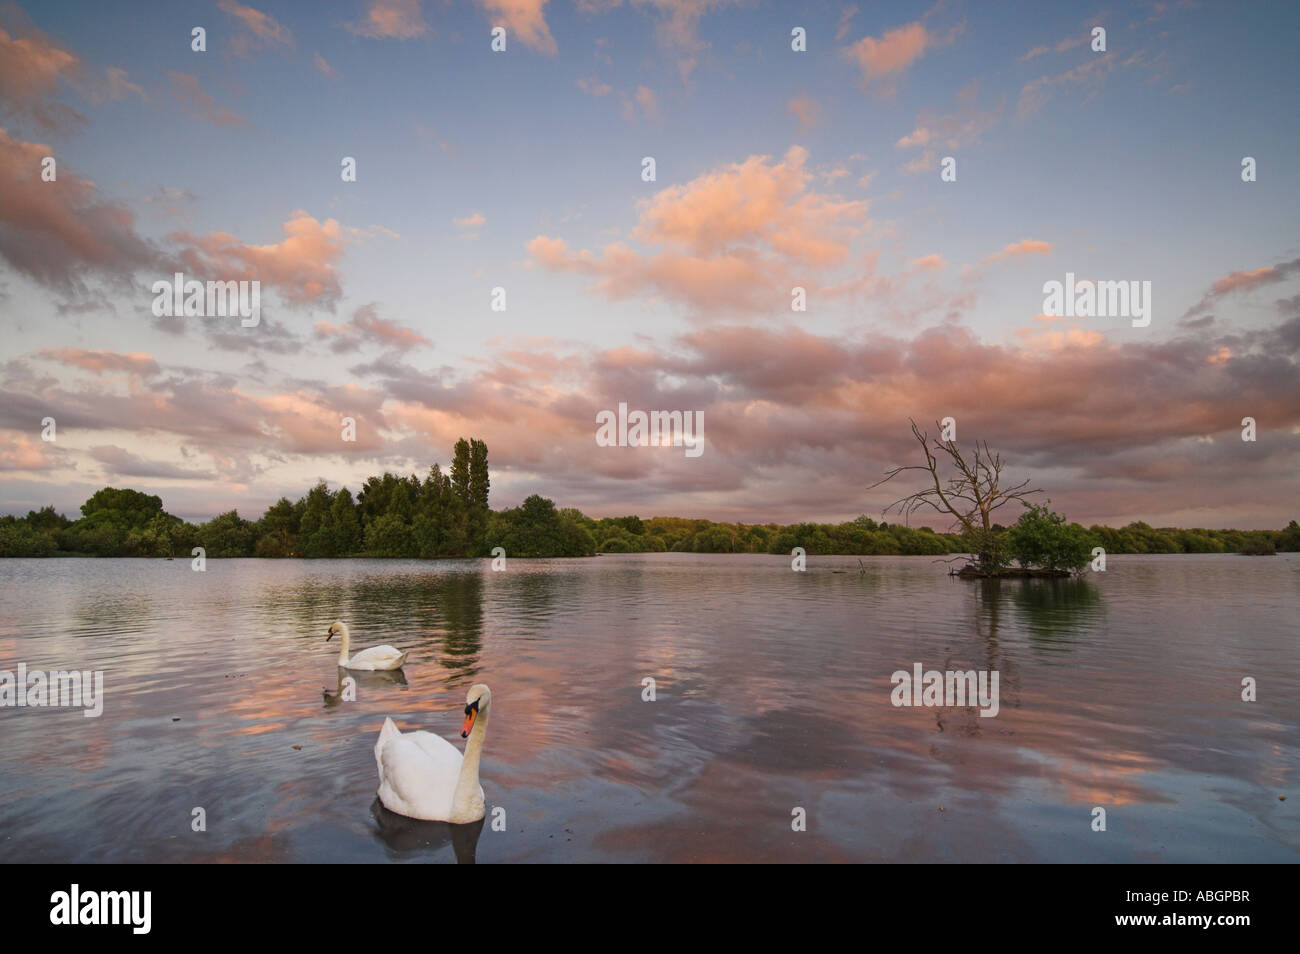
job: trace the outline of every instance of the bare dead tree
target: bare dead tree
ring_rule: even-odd
[[[1003,462],[999,454],[992,453],[986,442],[976,441],[973,458],[968,460],[953,440],[932,439],[910,419],[912,432],[925,456],[925,464],[899,467],[889,471],[869,489],[873,489],[908,471],[924,471],[928,476],[927,487],[892,503],[883,510],[885,514],[895,510],[909,522],[913,513],[928,508],[953,518],[952,528],[959,528],[980,570],[995,570],[1004,564],[997,533],[993,529],[993,513],[1011,501],[1022,501],[1030,495],[1042,492],[1038,489],[1026,489],[1030,481],[1026,480],[1009,488],[1002,488]],[[940,473],[941,461],[946,461],[953,472],[946,480]],[[943,428],[936,422],[941,435]]]

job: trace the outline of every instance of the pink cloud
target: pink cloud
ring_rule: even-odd
[[[626,94],[620,94],[622,115],[625,120],[632,121],[638,118],[653,121],[659,117],[659,105],[658,98],[654,91],[644,86],[638,86],[635,92],[630,96]]]
[[[1053,248],[1052,243],[1044,241],[1029,239],[1023,239],[1018,242],[1010,243],[1001,250],[982,259],[984,263],[996,262],[1031,255],[1049,255]]]
[[[150,376],[159,374],[159,367],[156,361],[150,354],[141,352],[124,353],[102,350],[90,350],[66,347],[54,349],[46,349],[38,352],[38,356],[99,374],[109,371],[124,371],[135,375]]]
[[[157,263],[159,252],[135,232],[135,215],[124,206],[101,198],[92,182],[80,178],[60,164],[56,181],[41,181],[42,160],[55,152],[50,146],[16,139],[0,128],[0,164],[6,171],[5,199],[0,204],[0,255],[17,269],[42,282],[69,291],[84,290],[85,279],[92,274],[119,281],[137,269]]]
[[[40,31],[28,28],[23,36],[15,36],[0,27],[0,109],[17,118],[30,119],[46,130],[53,130],[70,122],[83,121],[85,117],[67,105],[51,101],[51,97],[58,92],[60,81],[77,76],[82,66],[76,55],[55,45]]]
[[[170,236],[171,240],[187,246],[178,257],[195,275],[210,276],[224,280],[259,280],[265,285],[278,288],[288,304],[301,305],[316,303],[332,304],[342,293],[335,264],[344,251],[341,227],[336,219],[321,222],[299,209],[283,226],[285,237],[282,242],[265,245],[249,245],[228,233],[217,233],[201,236],[183,232]]]
[[[1281,282],[1296,274],[1300,274],[1300,258],[1269,266],[1263,266],[1255,269],[1235,271],[1216,280],[1198,303],[1188,310],[1184,318],[1207,312],[1219,298],[1232,294],[1249,292],[1265,286]]]
[[[866,37],[851,45],[850,50],[868,80],[903,71],[919,58],[931,42],[931,37],[925,26],[919,22],[915,22],[887,32],[880,37]]]
[[[193,468],[185,460],[153,461],[127,446],[105,453],[124,419],[142,436],[161,433],[208,457],[223,480],[252,479],[271,461],[299,461],[299,471],[350,480],[359,458],[404,470],[465,433],[484,437],[493,451],[495,502],[507,506],[536,491],[595,513],[657,512],[746,519],[827,519],[880,510],[893,490],[870,494],[863,485],[886,468],[915,459],[906,420],[957,416],[965,440],[986,439],[1005,456],[1011,473],[1047,484],[1055,507],[1086,523],[1115,516],[1160,523],[1167,514],[1193,511],[1226,488],[1248,495],[1268,526],[1290,518],[1299,445],[1286,436],[1300,425],[1300,395],[1294,387],[1295,361],[1300,355],[1300,311],[1270,329],[1113,344],[1094,329],[1028,330],[1013,344],[989,344],[959,325],[935,326],[911,338],[865,333],[818,334],[795,326],[711,325],[670,340],[598,351],[543,339],[497,342],[475,372],[421,371],[391,356],[355,370],[375,386],[296,383],[285,391],[243,386],[181,368],[169,368],[127,391],[80,380],[70,387],[24,372],[22,358],[0,367],[0,426],[21,434],[42,408],[59,407],[59,424],[83,434],[106,433],[99,453],[132,468]],[[636,407],[703,411],[708,450],[694,462],[670,451],[598,447],[593,440],[594,414],[623,400]],[[1243,445],[1237,434],[1243,406],[1277,437],[1259,445]],[[0,457],[36,466],[40,448],[9,438]],[[278,479],[259,489],[261,507],[284,492],[303,492],[308,478],[296,489]],[[357,419],[357,446],[340,441],[340,417]],[[131,373],[106,367],[104,377]]]
[[[819,103],[813,97],[805,95],[793,98],[788,103],[787,110],[797,118],[801,129],[806,131],[819,123],[822,117],[822,110]]]
[[[577,81],[577,85],[580,90],[595,97],[602,97],[607,95],[613,91],[613,87],[609,84],[603,82],[594,77],[582,77]]]
[[[928,51],[947,45],[956,37],[957,29],[941,37],[919,20],[886,32],[878,37],[867,36],[842,49],[844,54],[859,66],[865,84],[876,91],[890,93],[899,77]]]
[[[165,73],[172,83],[172,95],[186,111],[218,126],[229,127],[246,127],[251,125],[247,120],[224,107],[219,106],[213,97],[202,89],[197,78],[192,75],[166,69]]]
[[[1041,76],[1025,84],[1018,99],[1016,113],[1017,118],[1024,119],[1039,111],[1050,99],[1054,90],[1061,88],[1097,86],[1101,84],[1119,62],[1117,57],[1109,55],[1096,55],[1081,65],[1061,73]]]
[[[933,170],[936,166],[936,158],[934,150],[926,150],[922,154],[907,162],[902,167],[903,171],[911,174],[915,174]]]
[[[971,83],[958,93],[955,100],[956,108],[953,113],[944,115],[930,110],[925,111],[918,117],[913,131],[896,142],[896,147],[902,149],[938,145],[951,149],[962,148],[978,142],[984,134],[1000,120],[1004,109],[1004,103],[1000,101],[994,109],[982,110],[977,107],[978,85]]]
[[[51,445],[22,432],[9,430],[0,432],[0,471],[49,471],[59,465],[50,453]]]
[[[399,351],[405,351],[418,347],[432,347],[432,342],[421,334],[394,321],[380,318],[373,303],[356,309],[351,322],[339,326],[325,321],[318,321],[315,326],[317,338],[332,340],[332,349],[341,353],[354,350],[362,343],[368,342]]]
[[[236,55],[242,55],[265,44],[292,45],[293,39],[291,31],[268,14],[242,4],[235,0],[220,0],[218,8],[240,22],[247,32],[236,32],[232,37],[232,47]]]
[[[428,27],[423,18],[421,0],[367,0],[365,14],[361,20],[345,25],[349,31],[361,36],[382,39],[410,39],[426,34]]]
[[[505,26],[509,37],[516,38],[527,47],[547,55],[556,55],[557,46],[545,19],[545,10],[548,0],[478,0],[494,26]]]
[[[640,219],[631,236],[648,251],[639,251],[624,242],[610,243],[598,255],[588,250],[571,251],[564,239],[538,235],[527,247],[534,261],[551,270],[576,272],[598,278],[595,288],[616,299],[642,293],[657,294],[699,309],[770,310],[783,298],[787,304],[791,284],[815,284],[819,272],[847,261],[850,242],[869,227],[866,203],[810,190],[812,175],[806,168],[807,151],[796,145],[778,163],[759,155],[703,174],[683,186],[670,186],[640,204]]]

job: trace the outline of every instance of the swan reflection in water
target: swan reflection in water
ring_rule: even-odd
[[[337,675],[337,684],[335,688],[321,688],[325,707],[338,706],[344,700],[344,681],[350,678],[356,688],[379,688],[392,685],[407,687],[407,678],[401,669],[385,671],[350,671],[338,666]]]
[[[450,842],[458,864],[476,864],[476,847],[485,819],[481,818],[474,822],[463,824],[416,820],[387,810],[376,796],[371,805],[371,813],[377,823],[377,834],[394,856],[408,856],[441,850]]]

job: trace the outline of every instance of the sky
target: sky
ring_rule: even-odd
[[[983,440],[1069,518],[1086,524],[1279,528],[1295,517],[1300,453],[1300,110],[1300,6],[1289,3],[795,3],[718,0],[348,0],[344,2],[44,3],[0,6],[0,512],[20,514],[49,503],[70,514],[99,486],[126,486],[160,495],[168,511],[198,521],[233,508],[253,519],[282,494],[296,500],[318,479],[356,490],[369,474],[446,468],[459,436],[488,442],[496,509],[537,492],[595,517],[636,513],[757,522],[836,521],[879,512],[918,486],[906,476],[872,489],[885,470],[919,461],[909,419],[935,433],[951,417],[959,446]],[[261,317],[155,315],[155,281],[258,281]],[[596,416],[619,407],[702,415],[704,446],[601,446]],[[1068,277],[1149,288],[1149,314],[1058,315],[1044,288]]]

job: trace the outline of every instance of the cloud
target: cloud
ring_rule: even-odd
[[[247,120],[224,107],[219,106],[211,95],[202,90],[197,77],[189,74],[166,70],[165,74],[172,82],[171,94],[186,111],[218,126],[225,127],[247,127],[252,125]]]
[[[92,275],[120,282],[138,269],[157,264],[161,253],[136,233],[134,214],[124,206],[101,198],[93,184],[61,166],[54,182],[41,181],[41,161],[54,153],[50,146],[17,140],[0,128],[0,164],[6,171],[5,199],[0,204],[0,255],[20,272],[66,293],[85,294],[85,281]]]
[[[847,36],[851,29],[851,21],[859,11],[857,5],[848,5],[843,8],[838,22],[835,37],[836,42],[841,42]]]
[[[161,186],[154,192],[143,196],[141,201],[147,204],[163,204],[161,211],[167,216],[186,217],[187,213],[184,204],[197,201],[197,196],[188,190],[179,187],[167,186]]]
[[[321,222],[299,209],[283,225],[284,241],[266,245],[251,245],[224,231],[201,236],[181,231],[168,238],[183,247],[178,257],[190,275],[217,280],[258,280],[265,286],[277,288],[289,305],[323,305],[332,307],[342,293],[335,264],[344,251],[340,224],[334,218]]]
[[[332,79],[339,77],[336,71],[319,52],[314,53],[314,64],[317,70]]]
[[[133,442],[163,437],[170,446],[180,441],[208,456],[225,480],[248,481],[269,463],[294,455],[372,455],[384,446],[383,394],[354,384],[302,381],[286,375],[281,389],[261,390],[242,384],[236,376],[182,368],[166,368],[139,386],[123,388],[96,381],[65,386],[48,378],[35,378],[9,362],[0,385],[0,428],[29,429],[32,414],[36,421],[56,407],[61,440],[65,430],[92,438],[100,433],[120,446],[123,422],[129,422]],[[340,417],[353,416],[357,422],[357,442],[341,442]],[[127,453],[136,453],[128,443]]]
[[[418,333],[396,322],[380,318],[373,303],[356,309],[351,322],[341,325],[320,321],[315,324],[316,337],[329,340],[331,349],[337,353],[346,353],[355,350],[364,343],[376,344],[387,349],[403,352],[420,347],[432,347],[432,342]]]
[[[43,132],[59,131],[86,122],[86,116],[72,107],[55,99],[63,85],[70,87],[87,102],[95,105],[135,94],[145,101],[149,98],[139,85],[129,80],[127,70],[113,66],[106,67],[102,80],[89,75],[82,60],[75,54],[57,45],[46,35],[34,27],[16,7],[11,5],[0,10],[0,18],[6,22],[8,28],[0,27],[0,114],[21,124],[31,122]]]
[[[1019,58],[1021,62],[1026,62],[1053,51],[1062,53],[1086,44],[1091,41],[1091,27],[1085,29],[1081,29],[1057,42],[1054,46],[1044,45],[1039,45],[1032,48]]]
[[[864,491],[868,478],[916,458],[906,423],[956,413],[968,441],[985,438],[1008,461],[1008,473],[1049,486],[1054,506],[1081,521],[1191,523],[1210,494],[1250,502],[1215,512],[1220,520],[1277,526],[1290,518],[1300,449],[1300,394],[1294,387],[1300,350],[1300,296],[1280,302],[1278,323],[1256,331],[1110,343],[1100,332],[1081,328],[1023,334],[1016,343],[987,343],[967,328],[945,324],[908,338],[844,329],[822,335],[798,326],[708,325],[667,340],[593,351],[583,342],[517,338],[493,343],[472,372],[414,368],[392,354],[350,370],[368,385],[305,381],[287,374],[271,388],[248,386],[236,376],[165,367],[132,387],[108,386],[132,377],[126,366],[68,384],[30,372],[20,358],[0,365],[0,427],[21,435],[50,407],[58,407],[59,426],[86,435],[93,452],[61,449],[58,453],[137,468],[193,468],[192,454],[205,454],[222,481],[251,480],[273,464],[344,481],[374,470],[349,463],[363,459],[398,469],[427,466],[429,447],[446,449],[463,433],[484,437],[493,451],[495,503],[508,507],[534,491],[595,513],[686,513],[718,519],[841,519],[883,508],[903,487]],[[706,454],[690,461],[669,449],[599,448],[592,439],[595,413],[621,401],[637,408],[699,410],[706,419]],[[0,465],[50,469],[47,450],[0,429]],[[189,457],[163,462],[120,437],[122,421],[131,421],[133,441],[160,439],[189,448]],[[1244,446],[1238,438],[1241,405],[1270,424],[1271,441]],[[281,473],[251,489],[261,507],[294,488]],[[339,418],[356,417],[359,446],[340,442]]]
[[[635,7],[653,12],[657,17],[655,32],[657,42],[675,56],[677,69],[684,83],[689,83],[691,76],[698,65],[700,57],[710,48],[710,44],[699,37],[699,24],[705,14],[729,5],[737,0],[632,0]],[[611,8],[618,4],[609,4],[606,8]]]
[[[216,472],[191,469],[165,462],[148,460],[115,445],[100,445],[88,449],[89,456],[102,465],[108,474],[126,477],[197,480],[211,480],[217,477]]]
[[[55,45],[40,31],[26,27],[20,37],[0,27],[0,110],[16,119],[33,121],[44,130],[50,131],[85,120],[84,116],[71,107],[51,100],[58,91],[60,83],[77,76],[80,71],[80,62],[74,54]]]
[[[946,263],[943,257],[937,254],[932,254],[914,260],[912,264],[917,270],[924,271],[937,271],[946,268]]]
[[[452,221],[455,226],[462,231],[463,236],[467,238],[478,238],[478,232],[487,222],[486,216],[479,212],[475,212],[463,218],[454,218]]]
[[[0,471],[20,471],[37,472],[50,470],[61,465],[53,452],[54,448],[48,443],[35,438],[24,432],[11,430],[6,431],[0,430]]]
[[[1075,519],[1142,519],[1204,504],[1207,483],[1236,487],[1241,479],[1240,442],[1223,441],[1211,457],[1205,451],[1207,435],[1235,436],[1238,418],[1223,411],[1244,401],[1260,408],[1283,434],[1300,424],[1300,396],[1291,385],[1296,364],[1271,356],[1283,327],[1243,340],[1196,338],[1112,345],[1090,328],[1025,336],[1019,346],[988,344],[959,326],[932,328],[909,340],[872,334],[821,335],[796,327],[772,329],[740,324],[698,328],[662,348],[649,345],[567,354],[544,342],[498,351],[485,370],[461,380],[397,365],[364,369],[381,380],[387,421],[416,431],[418,445],[446,445],[471,424],[493,449],[494,461],[530,472],[527,489],[611,512],[636,499],[634,510],[793,520],[877,510],[894,497],[892,487],[873,497],[862,490],[863,477],[914,459],[906,418],[929,421],[957,407],[969,438],[987,438],[1018,475],[1052,474],[1052,501]],[[688,471],[674,455],[596,448],[590,438],[595,411],[622,402],[644,408],[701,410],[707,420],[708,450]],[[1256,461],[1249,479],[1279,516],[1288,509],[1300,440],[1290,438],[1266,450],[1270,458]]]
[[[639,86],[633,95],[620,94],[622,116],[629,121],[633,121],[639,117],[648,121],[656,120],[659,115],[659,106],[658,99],[654,91],[644,86]]]
[[[935,168],[935,152],[932,150],[926,150],[925,152],[913,159],[908,161],[902,166],[902,170],[910,174],[917,174],[923,172],[930,171]]]
[[[582,77],[577,81],[577,85],[580,90],[595,97],[602,97],[609,94],[613,91],[613,87],[607,83],[603,83],[594,77]]]
[[[1053,248],[1052,243],[1033,239],[1023,239],[1018,242],[1010,243],[998,252],[990,254],[983,259],[981,263],[991,263],[1031,255],[1049,255]]]
[[[790,99],[786,109],[797,118],[801,130],[806,131],[822,121],[822,109],[819,103],[810,96],[805,95]]]
[[[126,71],[116,67],[108,67],[105,72],[106,80],[102,95],[107,99],[118,100],[130,94],[138,95],[142,100],[148,100],[148,97],[140,86],[128,80]]]
[[[956,95],[956,112],[946,115],[927,110],[918,116],[913,131],[896,142],[896,148],[902,149],[941,145],[950,149],[958,149],[977,143],[984,134],[1001,119],[1005,104],[1002,100],[991,110],[981,110],[977,108],[978,84],[971,83]]]
[[[1206,313],[1220,299],[1228,295],[1239,293],[1247,293],[1256,289],[1283,281],[1293,275],[1300,273],[1300,258],[1269,266],[1265,266],[1250,270],[1235,271],[1215,281],[1199,302],[1190,308],[1184,315],[1184,319]]]
[[[1058,74],[1041,76],[1026,83],[1022,89],[1017,103],[1016,117],[1023,120],[1037,112],[1050,100],[1054,89],[1081,86],[1100,85],[1119,62],[1118,56],[1094,54],[1092,58],[1080,66]]]
[[[427,32],[428,26],[423,20],[421,0],[368,0],[363,18],[357,22],[344,25],[350,32],[362,36],[381,39],[409,39],[421,36]]]
[[[259,49],[266,45],[292,45],[293,39],[291,31],[269,15],[233,0],[219,0],[218,8],[238,21],[245,28],[244,32],[235,32],[231,38],[231,46],[236,56],[244,56],[253,50]]]
[[[92,372],[98,375],[109,371],[124,372],[139,376],[153,376],[159,374],[159,367],[155,359],[149,354],[141,352],[124,353],[102,350],[90,350],[65,347],[54,349],[45,349],[37,352],[38,356],[50,360]]]
[[[957,34],[956,29],[943,36],[937,34],[919,20],[885,32],[879,36],[867,36],[841,49],[843,54],[858,66],[864,83],[868,88],[881,93],[892,93],[899,78],[928,51],[950,44]]]
[[[532,50],[548,55],[556,55],[557,45],[546,22],[544,13],[548,0],[477,0],[489,17],[493,26],[505,26],[508,37],[517,39]]]
[[[703,312],[712,309],[751,311],[771,310],[789,299],[791,285],[815,286],[818,274],[847,260],[850,241],[868,228],[867,203],[811,191],[806,150],[795,145],[780,162],[758,155],[702,175],[685,185],[668,187],[639,205],[639,221],[631,236],[648,251],[639,251],[622,241],[607,245],[599,256],[589,250],[571,251],[564,239],[538,235],[527,247],[534,262],[544,268],[596,277],[595,289],[614,299],[643,294],[659,295]]]

